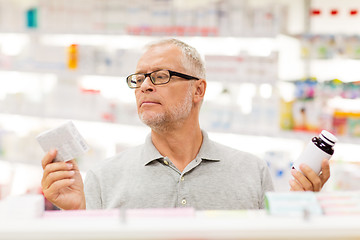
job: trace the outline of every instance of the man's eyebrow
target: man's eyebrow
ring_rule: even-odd
[[[153,68],[151,71],[147,72],[143,71],[140,69],[141,70],[137,70],[136,69],[135,74],[141,74],[148,73],[161,70],[168,70],[168,68],[158,67],[157,68]]]

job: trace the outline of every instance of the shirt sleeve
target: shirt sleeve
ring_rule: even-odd
[[[262,167],[261,169],[262,179],[262,197],[261,195],[262,202],[258,204],[262,208],[266,207],[265,206],[265,193],[270,191],[274,191],[274,188],[272,180],[269,169],[266,163],[264,162],[265,163]]]
[[[98,178],[97,177],[93,171],[89,170],[86,175],[85,181],[84,184],[84,188],[86,203],[86,209],[102,209],[101,190]]]

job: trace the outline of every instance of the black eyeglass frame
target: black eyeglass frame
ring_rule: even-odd
[[[144,80],[144,82],[146,78],[149,77],[151,81],[154,85],[163,85],[169,83],[172,76],[177,76],[187,80],[200,80],[199,78],[195,77],[185,74],[170,70],[166,69],[161,69],[148,73],[138,73],[129,75],[126,79],[127,83],[127,84],[129,87],[130,88],[135,89],[140,87],[142,83],[137,87],[133,87],[129,84],[131,81],[132,80],[131,77],[135,75],[141,75],[145,76]],[[150,76],[154,73],[160,71],[168,71],[169,73],[169,78],[167,82],[159,83],[155,83],[152,77]]]

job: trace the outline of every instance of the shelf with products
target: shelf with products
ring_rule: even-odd
[[[359,129],[360,127],[360,91],[359,82],[349,82],[345,83],[337,79],[329,81],[320,82],[315,79],[305,79],[287,83],[294,93],[292,99],[283,100],[281,110],[281,127],[284,129],[302,131],[319,131],[323,128],[327,129],[338,136],[342,136],[354,139],[355,142],[360,135]]]
[[[126,76],[135,69],[135,65],[141,53],[140,47],[162,37],[152,37],[121,35],[122,36],[110,35],[105,36],[101,35],[63,34],[37,34],[34,40],[29,40],[28,36],[7,35],[7,38],[0,39],[0,45],[2,50],[0,54],[0,66],[1,70],[14,71],[47,72],[71,76],[86,75],[118,76]],[[240,77],[240,81],[275,82],[277,78],[278,40],[274,38],[248,38],[224,37],[209,37],[205,38],[191,37],[178,38],[196,47],[206,60],[209,67],[208,72],[209,79],[217,80],[225,78],[232,80],[236,77],[236,82]],[[69,50],[73,51],[72,63],[77,63],[69,69],[71,55]],[[262,63],[263,67],[259,68]]]
[[[316,130],[320,128],[325,128],[332,131],[337,135],[356,142],[359,137],[360,95],[360,91],[359,84],[360,76],[357,70],[360,66],[359,56],[360,44],[359,38],[357,34],[346,34],[342,33],[334,34],[324,34],[310,33],[297,35],[292,37],[298,42],[299,53],[297,57],[297,63],[302,69],[300,76],[298,80],[283,82],[289,92],[292,92],[291,97],[285,96],[282,104],[281,111],[282,121],[281,119],[282,128],[292,130]]]
[[[354,34],[304,34],[296,36],[300,43],[301,58],[305,66],[306,64],[306,76],[316,76],[317,79],[324,81],[330,79],[339,79],[345,82],[352,82],[360,80],[360,76],[357,70],[360,66],[360,37],[358,33]]]
[[[279,211],[271,215],[264,210],[240,210],[236,211],[216,210],[197,211],[191,208],[165,209],[122,209],[82,211],[50,211],[43,213],[36,211],[34,206],[38,206],[34,200],[37,196],[28,196],[22,197],[29,208],[21,212],[26,216],[19,222],[14,216],[19,216],[18,209],[26,209],[23,205],[17,208],[15,214],[10,215],[9,210],[5,211],[5,216],[11,216],[0,227],[1,239],[12,239],[16,240],[25,238],[38,239],[79,239],[137,239],[141,240],[150,239],[167,239],[172,240],[181,238],[185,240],[194,239],[237,239],[241,240],[248,239],[266,240],[275,239],[312,239],[317,240],[326,238],[330,240],[347,239],[357,239],[360,235],[358,217],[358,192],[320,195],[320,201],[327,209],[329,205],[337,205],[324,215],[315,213],[314,209],[318,209],[317,200],[313,201],[307,199],[313,200],[309,193],[302,194],[298,197],[294,193],[288,197],[278,197],[274,205],[278,206]],[[22,198],[15,198],[3,203],[3,208],[8,206],[12,211],[14,207],[10,203]],[[305,205],[309,213],[304,217],[301,213]],[[293,202],[302,200],[299,204]]]
[[[0,29],[6,30],[11,29],[21,30],[25,29],[38,30],[49,32],[88,32],[102,34],[110,33],[119,34],[146,35],[206,36],[273,36],[283,30],[286,21],[281,21],[286,17],[287,5],[283,2],[268,3],[261,1],[229,0],[225,1],[184,1],[168,0],[162,1],[154,0],[145,2],[137,0],[130,2],[107,0],[80,0],[76,1],[60,0],[37,0],[26,3],[20,0],[16,0],[9,2],[2,0],[0,4]]]

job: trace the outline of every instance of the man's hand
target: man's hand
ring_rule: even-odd
[[[295,178],[289,181],[290,187],[290,191],[316,191],[314,192],[320,191],[325,183],[326,183],[330,176],[330,169],[328,160],[324,159],[322,162],[322,171],[320,175],[317,175],[310,167],[305,164],[300,164],[300,169],[303,173],[300,172],[294,169],[291,170],[291,174]]]
[[[62,209],[68,210],[75,209],[85,209],[86,207],[85,197],[83,187],[83,182],[76,161],[73,160],[65,162],[53,162],[53,160],[57,154],[56,150],[47,153],[42,160],[42,168],[44,169],[43,176],[41,183],[43,192],[45,197],[51,202],[58,207]]]

